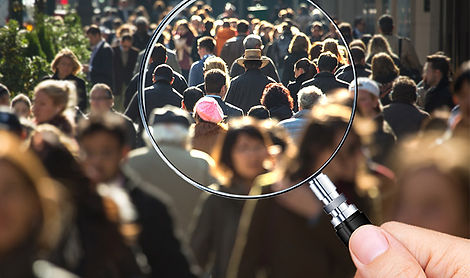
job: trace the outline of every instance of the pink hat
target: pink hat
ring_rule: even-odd
[[[217,123],[221,122],[223,120],[224,116],[223,112],[221,108],[215,99],[211,97],[203,97],[197,101],[194,107],[194,112],[203,120],[208,122]]]

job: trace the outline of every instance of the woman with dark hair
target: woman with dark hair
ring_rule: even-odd
[[[267,171],[264,166],[264,162],[268,159],[268,137],[252,118],[242,118],[230,122],[229,128],[226,135],[217,143],[215,159],[215,171],[222,180],[222,184],[218,189],[224,192],[247,195],[252,185],[257,177]],[[214,195],[205,195],[197,211],[197,216],[190,243],[197,262],[202,269],[216,278],[226,277],[226,272],[237,231],[240,216],[245,201],[221,198]]]
[[[387,105],[391,103],[390,94],[394,80],[399,76],[400,72],[398,67],[394,63],[392,59],[388,54],[384,53],[378,53],[373,57],[371,67],[372,74],[370,78],[375,81],[379,84],[380,92],[380,101],[383,106]]]
[[[269,83],[265,88],[260,102],[264,106],[269,110],[271,118],[276,119],[280,121],[290,118],[293,114],[294,102],[292,98],[288,89],[279,83]]]
[[[308,58],[309,56],[308,52],[311,46],[309,37],[302,33],[299,33],[293,37],[290,43],[288,50],[288,54],[284,58],[284,69],[281,80],[282,84],[286,85],[291,81],[295,80],[294,73],[294,65],[299,59],[304,58]]]
[[[175,47],[178,61],[182,71],[183,76],[188,80],[190,67],[191,67],[192,63],[191,53],[194,39],[195,39],[195,33],[190,26],[187,20],[179,20],[175,25],[173,32]]]

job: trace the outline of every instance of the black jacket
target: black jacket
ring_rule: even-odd
[[[425,97],[425,101],[424,108],[425,111],[431,114],[435,110],[444,106],[445,107],[449,108],[449,112],[454,106],[454,103],[452,97],[449,86],[450,86],[450,82],[447,79],[443,78],[436,87],[430,89],[427,93]]]
[[[252,106],[259,105],[262,94],[264,89],[267,84],[276,82],[271,78],[266,76],[258,69],[250,69],[243,74],[237,77],[231,81],[230,87],[225,99],[225,101],[234,105],[242,109],[245,115]]]
[[[261,68],[261,72],[265,75],[270,77],[277,82],[279,82],[279,76],[276,68],[272,60],[268,57],[264,56],[264,57],[269,59],[269,63],[265,67]],[[237,63],[234,62],[230,70],[230,76],[232,79],[244,73],[245,73],[245,68]]]
[[[77,105],[82,112],[86,112],[86,111],[88,104],[88,100],[86,88],[86,84],[84,80],[72,74],[68,76],[63,80],[72,81],[73,81],[76,87],[77,99]],[[60,80],[57,73],[56,73],[52,76],[44,79],[47,79]]]
[[[305,87],[314,85],[315,86],[322,90],[323,94],[328,94],[330,91],[342,88],[348,88],[349,84],[341,80],[336,79],[333,73],[327,72],[321,72],[317,74],[311,79],[306,81],[302,84],[301,89]]]
[[[224,101],[222,99],[220,96],[210,95],[207,96],[214,98],[217,101],[223,112],[225,116],[229,118],[234,117],[241,117],[244,115],[242,109]]]
[[[293,81],[289,82],[288,86],[287,84],[287,89],[289,90],[290,94],[293,99],[294,103],[294,106],[293,111],[296,112],[298,111],[298,93],[301,87],[303,82],[312,78],[310,74],[304,73],[299,76]]]
[[[282,80],[281,78],[282,83],[286,86],[290,83],[289,82],[294,80],[295,79],[294,72],[294,66],[297,61],[302,58],[308,58],[308,53],[305,51],[299,51],[301,52],[297,52],[289,53],[284,59],[284,69],[282,75]]]
[[[347,83],[351,83],[354,79],[354,77],[353,70],[351,65],[349,65],[342,68],[340,68],[336,75],[336,78],[343,81]],[[356,73],[358,78],[360,77],[364,77],[368,78],[372,73],[371,70],[367,69],[367,67],[363,65],[355,65],[356,69]]]
[[[92,84],[103,83],[107,84],[110,88],[114,89],[113,86],[114,85],[113,78],[113,51],[110,45],[107,42],[103,42],[100,46],[96,53],[91,62],[91,66],[90,77]]]
[[[138,48],[131,47],[128,52],[128,60],[126,65],[124,65],[121,56],[121,50],[120,46],[115,46],[117,47],[113,47],[113,54],[114,84],[114,94],[118,95],[122,94],[123,87],[129,84],[133,76],[133,72],[137,59],[139,52]]]
[[[401,139],[407,136],[418,132],[420,129],[424,120],[430,118],[429,114],[421,110],[417,107],[413,105],[408,103],[393,102],[383,108],[383,114],[385,121],[389,124],[397,138],[397,139]]]
[[[270,113],[271,118],[280,121],[291,118],[293,115],[293,113],[289,106],[285,105],[280,105],[282,106],[276,106],[269,109],[268,109]]]

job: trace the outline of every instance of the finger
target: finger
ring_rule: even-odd
[[[400,277],[409,277],[413,278],[422,277],[426,277],[421,267],[417,261],[401,243],[392,236],[382,229],[378,227],[370,225],[365,225],[356,230],[352,235],[350,239],[349,248],[353,261],[357,268],[357,273],[356,277],[385,277],[389,278]]]
[[[380,226],[403,244],[416,259],[424,270],[428,277],[470,277],[470,240],[456,237],[441,233],[396,222],[389,222]]]

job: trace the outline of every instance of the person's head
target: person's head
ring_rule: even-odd
[[[358,114],[364,117],[368,117],[372,118],[376,116],[380,112],[380,108],[379,101],[380,91],[379,87],[376,82],[368,78],[361,77],[357,79],[358,88],[357,86],[358,94],[357,104]],[[350,93],[353,95],[357,84],[354,79],[350,84],[349,89]]]
[[[14,112],[18,117],[29,118],[31,114],[31,102],[29,98],[25,95],[23,94],[19,94],[13,98],[11,102],[11,107]]]
[[[366,63],[365,58],[365,54],[363,49],[359,47],[355,46],[356,47],[351,47],[350,50],[355,64],[358,65],[365,65]]]
[[[111,88],[107,85],[103,83],[96,83],[92,88],[90,92],[90,107],[91,113],[101,113],[110,111],[114,104],[114,97]]]
[[[372,60],[371,66],[372,74],[371,79],[381,84],[386,84],[392,82],[399,74],[399,69],[394,63],[392,59],[388,54],[384,53],[376,54]]]
[[[10,106],[10,92],[8,88],[4,85],[0,83],[0,105]]]
[[[313,43],[309,51],[309,58],[312,62],[313,61],[319,57],[322,52],[323,46],[323,42],[319,41]]]
[[[49,121],[55,117],[64,113],[67,108],[75,107],[75,88],[70,82],[66,81],[46,80],[37,85],[34,90],[34,97],[32,110],[36,123],[41,124]]]
[[[424,82],[428,85],[433,87],[438,85],[442,79],[448,80],[450,72],[450,58],[444,55],[439,53],[440,54],[435,54],[427,56],[426,62],[424,66],[424,70],[423,72],[424,78]]]
[[[266,133],[260,128],[258,123],[253,119],[248,117],[231,121],[227,132],[225,136],[221,137],[216,148],[214,157],[216,162],[216,170],[217,176],[223,178],[225,184],[229,185],[235,179],[239,179],[244,181],[250,185],[257,176],[265,172],[264,162],[268,157],[268,152],[269,140]]]
[[[261,49],[263,48],[263,44],[260,36],[254,34],[250,34],[243,40],[244,49]]]
[[[468,141],[456,138],[437,144],[432,135],[426,135],[419,139],[403,142],[394,152],[392,167],[395,173],[396,181],[396,189],[388,205],[387,216],[391,219],[462,237],[470,237],[470,177],[468,168],[469,154]]]
[[[167,53],[166,49],[164,45],[160,43],[156,43],[155,46],[152,51],[151,58],[151,63],[154,63],[158,65],[163,64],[167,61]]]
[[[328,52],[328,51],[332,53],[338,58],[341,56],[339,49],[338,41],[337,40],[332,38],[329,38],[325,40],[324,39],[323,44],[322,53]]]
[[[43,251],[49,251],[54,248],[61,234],[65,218],[69,211],[69,207],[65,205],[67,200],[61,186],[50,179],[42,164],[34,154],[27,150],[20,140],[8,132],[0,131],[0,173],[0,224],[0,258],[7,258],[14,251],[24,248],[31,248],[32,252]],[[27,255],[38,255],[33,253]]]
[[[364,32],[365,30],[365,26],[366,26],[364,18],[360,17],[356,17],[353,23],[355,29],[359,30],[360,32]]]
[[[313,77],[316,72],[315,66],[311,61],[306,58],[300,58],[294,65],[294,77],[297,78],[301,75],[306,73],[306,77],[309,79]]]
[[[333,53],[329,52],[325,52],[320,55],[318,59],[318,68],[320,72],[327,72],[334,73],[335,70],[338,64],[338,62],[337,58]]]
[[[86,34],[86,35],[88,39],[91,46],[94,46],[99,43],[102,39],[101,31],[99,27],[96,25],[92,25],[87,29]]]
[[[268,109],[265,106],[261,105],[255,105],[250,108],[247,114],[247,116],[260,120],[270,119],[270,113]]]
[[[124,52],[125,50],[125,52],[129,51],[132,46],[133,42],[133,37],[129,34],[124,34],[120,39],[120,44]]]
[[[70,75],[77,75],[81,70],[81,64],[75,54],[69,49],[65,48],[60,51],[57,54],[51,64],[51,68],[52,72],[59,74],[59,78],[64,78]]]
[[[365,43],[360,39],[356,39],[352,41],[349,45],[350,48],[357,47],[361,48],[365,54],[366,50],[367,52],[367,47]]]
[[[313,22],[311,29],[312,36],[317,38],[322,36],[323,34],[323,24],[320,22],[318,21],[314,21],[316,22]]]
[[[303,33],[299,33],[293,37],[290,43],[288,50],[289,53],[298,52],[307,52],[310,48],[311,44],[310,43],[310,39]]]
[[[163,83],[172,84],[174,80],[173,71],[171,67],[165,64],[160,64],[154,69],[153,76],[153,80],[155,83],[159,82]]]
[[[462,117],[462,121],[468,125],[470,122],[470,61],[467,61],[461,66],[456,75],[453,87],[453,91],[457,101],[455,101],[459,104]]]
[[[182,104],[182,108],[189,112],[193,113],[195,103],[201,98],[205,95],[204,94],[202,90],[196,87],[188,87],[188,88],[184,90],[183,94]]]
[[[0,106],[0,130],[4,131],[8,131],[16,135],[20,138],[24,138],[22,123],[21,125],[20,119],[9,107],[5,106]]]
[[[214,56],[210,56],[212,57],[208,57],[204,63],[204,72],[207,72],[213,69],[219,69],[223,71],[224,73],[228,73],[228,71],[227,66],[225,62],[222,58]]]
[[[316,103],[321,100],[324,96],[321,90],[315,86],[311,85],[313,86],[308,86],[301,89],[298,93],[298,105],[299,110],[311,110]]]
[[[381,52],[387,53],[390,57],[394,55],[388,42],[386,38],[379,34],[373,36],[368,45],[368,58],[373,56]]]
[[[167,105],[162,108],[157,108],[152,111],[149,123],[152,127],[151,131],[154,138],[157,143],[160,144],[172,145],[184,148],[188,147],[190,142],[191,137],[189,129],[193,121],[190,114],[186,111],[170,105]]]
[[[80,146],[82,162],[86,176],[95,184],[104,183],[111,181],[119,175],[121,162],[126,157],[130,149],[128,139],[126,123],[121,117],[110,112],[94,114],[80,122],[78,127],[77,138]]]
[[[197,42],[198,53],[201,58],[208,54],[213,54],[215,49],[216,43],[215,39],[211,37],[207,36],[203,37],[201,37]]]
[[[269,63],[269,61],[266,57],[262,57],[262,51],[259,49],[246,49],[243,57],[236,60],[237,63],[243,66],[246,70],[259,69],[265,66]]]
[[[292,111],[293,107],[293,100],[288,89],[280,83],[271,83],[266,85],[261,98],[260,103],[264,106],[269,110],[275,107],[284,106],[288,106]]]
[[[391,98],[392,102],[398,102],[402,103],[413,104],[416,102],[417,96],[416,92],[417,88],[415,82],[411,79],[409,77],[403,76],[399,76],[393,83],[392,87]]]
[[[214,26],[214,20],[211,18],[205,18],[203,22],[204,30],[205,31],[210,33],[212,30]]]
[[[187,20],[183,19],[176,21],[175,28],[174,26],[175,33],[182,36],[187,34],[188,33],[193,33],[191,29]]]
[[[218,103],[214,98],[210,97],[201,97],[196,103],[194,107],[194,117],[197,123],[199,122],[203,122],[217,124],[222,122],[224,118],[224,114],[221,108]]]
[[[249,32],[249,25],[248,21],[244,20],[239,20],[237,23],[236,30],[237,28],[237,34],[240,35],[247,35]]]
[[[210,70],[204,74],[204,81],[206,94],[211,95],[216,95],[221,96],[223,99],[225,95],[226,94],[228,85],[227,82],[227,75],[222,70],[218,69],[214,69]]]
[[[385,14],[381,16],[378,21],[379,26],[379,30],[382,34],[387,35],[392,35],[394,27],[393,18],[392,19],[391,15]]]
[[[342,33],[347,43],[351,42],[353,37],[353,30],[350,24],[346,22],[341,22],[338,27],[340,32]]]
[[[146,17],[142,16],[139,16],[135,21],[135,25],[137,28],[137,32],[141,33],[145,33],[148,32],[148,27],[149,23]]]

